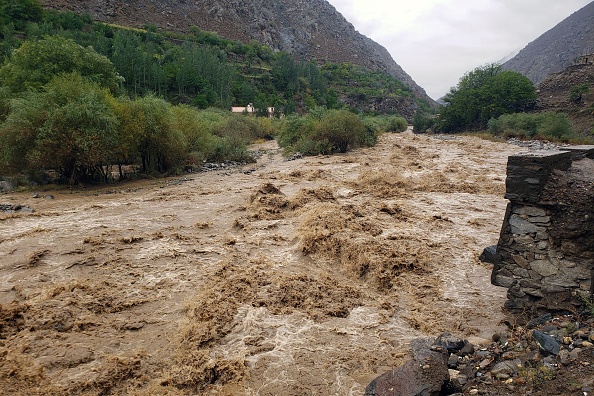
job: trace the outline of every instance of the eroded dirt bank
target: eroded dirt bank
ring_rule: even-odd
[[[268,395],[360,395],[371,379],[405,360],[410,339],[447,330],[466,336],[489,337],[499,324],[506,291],[489,284],[490,268],[477,261],[481,250],[497,241],[506,203],[503,198],[506,158],[519,147],[464,137],[447,140],[405,133],[383,135],[378,146],[332,157],[312,157],[286,162],[273,141],[259,146],[267,152],[254,164],[238,170],[211,172],[174,179],[132,183],[74,192],[50,192],[56,199],[33,199],[30,193],[0,196],[0,203],[29,205],[36,212],[0,215],[0,393],[25,395],[43,394]]]

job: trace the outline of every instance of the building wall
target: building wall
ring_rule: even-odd
[[[565,151],[545,151],[508,157],[506,195],[509,200],[497,247],[492,275],[492,284],[508,288],[506,308],[515,313],[537,314],[547,312],[573,311],[584,305],[584,299],[591,298],[594,292],[592,281],[594,266],[594,146],[575,146]]]

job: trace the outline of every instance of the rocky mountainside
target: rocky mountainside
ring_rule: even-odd
[[[360,33],[326,0],[253,0],[249,2],[236,0],[71,0],[41,0],[45,7],[51,9],[73,11],[79,13],[88,13],[96,20],[136,27],[151,24],[165,30],[181,32],[189,32],[192,26],[196,26],[203,30],[212,31],[226,38],[243,42],[257,41],[279,51],[285,51],[302,60],[341,62],[349,62],[388,73],[410,87],[416,95],[432,102],[425,92],[392,58],[385,48]]]
[[[537,84],[543,80],[552,73],[560,72],[569,66],[575,63],[575,59],[581,55],[594,53],[594,1],[586,6],[574,13],[554,27],[529,44],[514,57],[503,64],[505,69],[512,70],[523,74]]]
[[[589,134],[594,128],[594,64],[588,64],[586,65],[573,65],[561,72],[552,74],[539,84],[537,88],[538,99],[536,107],[536,111],[551,111],[562,112],[566,114],[572,122],[575,131],[585,134]],[[586,84],[588,88],[581,96],[578,100],[572,100],[571,95],[572,88],[581,84]]]

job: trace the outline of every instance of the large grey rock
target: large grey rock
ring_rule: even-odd
[[[456,336],[455,336],[448,332],[445,332],[438,337],[435,341],[434,345],[437,345],[442,347],[450,353],[455,353],[461,350],[465,346],[464,340]]]
[[[483,262],[494,264],[496,260],[496,253],[497,245],[491,245],[493,246],[486,247],[483,251],[481,255],[479,256],[479,260]]]
[[[523,234],[536,233],[538,230],[537,226],[515,214],[509,218],[508,223],[510,225],[512,234]]]
[[[546,354],[551,355],[555,355],[559,354],[561,345],[555,338],[547,334],[537,330],[534,330],[532,336],[539,346],[542,351]]]
[[[1,181],[0,182],[0,192],[12,192],[14,189],[14,187],[10,182],[3,180]]]
[[[366,387],[365,396],[437,396],[442,393],[442,389],[450,380],[447,364],[448,356],[443,348],[432,346],[432,341],[422,340],[415,340],[411,343],[414,358],[401,366],[395,369],[385,373],[375,379]]]

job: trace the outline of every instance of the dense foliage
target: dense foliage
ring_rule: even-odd
[[[112,166],[118,166],[120,177],[125,177],[122,165],[130,165],[145,173],[170,173],[182,168],[200,167],[203,161],[237,160],[251,161],[246,145],[260,136],[264,136],[270,133],[270,120],[245,117],[218,110],[198,110],[185,105],[172,105],[162,99],[150,95],[134,99],[124,97],[114,98],[109,91],[75,73],[54,77],[41,92],[30,91],[21,97],[10,101],[11,110],[6,120],[0,127],[0,172],[12,173],[24,171],[34,177],[49,169],[55,170],[64,182],[77,183],[98,180],[110,180]]]
[[[407,129],[406,120],[396,115],[373,117],[369,114],[359,116],[345,109],[352,98],[373,101],[380,97],[400,98],[413,96],[411,90],[392,77],[348,64],[319,66],[313,63],[296,61],[286,53],[273,53],[271,49],[258,43],[244,44],[224,39],[215,34],[195,28],[187,35],[159,31],[148,24],[143,30],[93,22],[89,16],[66,12],[44,11],[36,0],[0,0],[0,164],[0,174],[27,173],[34,178],[53,169],[63,181],[73,183],[111,179],[113,173],[125,177],[126,169],[163,174],[200,166],[205,161],[250,160],[247,144],[257,138],[271,138],[277,134],[277,124],[283,124],[280,140],[289,149],[309,154],[340,152],[356,147],[374,144],[380,131],[401,131]],[[284,120],[233,115],[227,109],[232,105],[243,105],[253,103],[257,115],[268,115],[268,107],[274,107],[277,115],[287,116]],[[348,98],[346,103],[338,100],[339,96]]]
[[[525,113],[507,114],[499,116],[498,118],[489,120],[488,125],[488,131],[494,134],[508,137],[512,137],[534,139],[551,139],[561,141],[568,141],[576,138],[569,121],[565,115],[561,113],[547,112],[545,113]]]
[[[11,91],[17,93],[32,89],[38,90],[50,81],[54,76],[75,71],[82,76],[103,86],[108,88],[113,92],[117,91],[119,84],[123,80],[116,71],[114,66],[107,57],[98,54],[91,48],[84,48],[73,41],[59,36],[51,37],[47,36],[42,39],[24,42],[19,48],[14,51],[6,64],[0,68],[0,78],[4,86],[8,87]]]
[[[42,20],[43,10],[40,4],[35,0],[0,0],[0,26],[5,26],[11,24],[18,29],[23,29],[27,22],[38,22]]]
[[[413,122],[413,132],[418,133],[424,133],[432,130],[435,124],[435,116],[421,111],[418,111],[415,115]]]
[[[328,110],[317,108],[304,116],[292,115],[283,120],[277,140],[282,147],[288,152],[297,152],[307,155],[343,153],[351,149],[363,146],[370,146],[376,143],[378,133],[381,132],[380,126],[373,123],[366,122],[353,113],[346,110]]]
[[[453,87],[444,99],[446,105],[440,115],[438,128],[446,132],[454,132],[466,130],[473,130],[486,129],[488,121],[501,115],[525,111],[535,104],[536,98],[536,91],[531,81],[519,73],[503,70],[501,66],[496,64],[491,64],[474,69],[462,77],[456,87]]]

